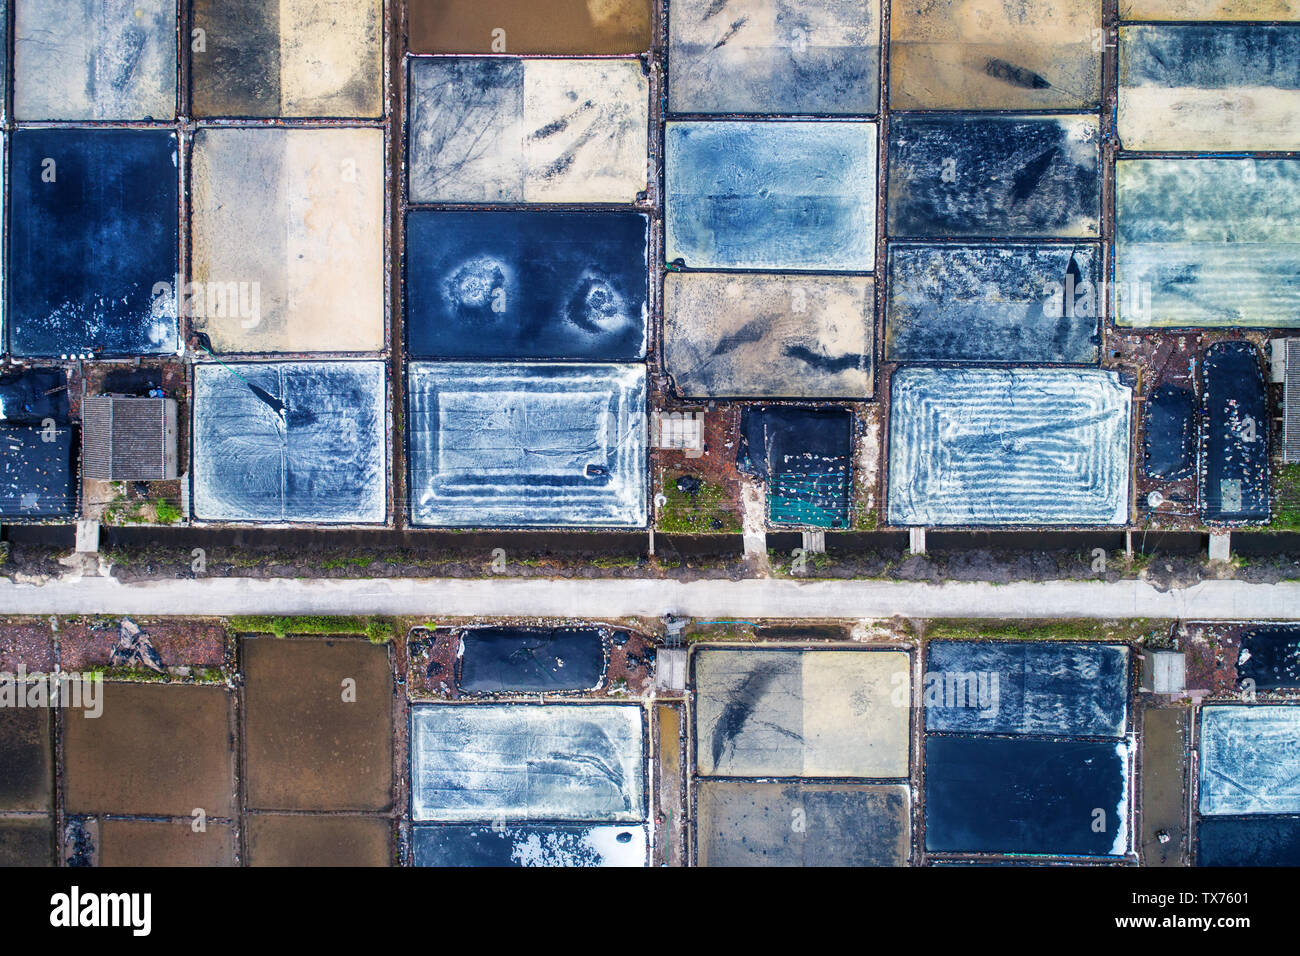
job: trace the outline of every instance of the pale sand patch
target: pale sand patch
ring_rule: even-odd
[[[1123,147],[1130,150],[1300,150],[1300,90],[1253,86],[1212,89],[1180,87],[1121,86],[1119,92],[1118,129]]]
[[[384,339],[384,264],[383,131],[373,129],[293,130],[221,130],[204,130],[196,140],[193,164],[193,279],[200,283],[258,282],[260,290],[260,316],[193,317],[191,326],[208,331],[217,350],[247,353],[278,352],[364,352],[381,350]]]
[[[331,116],[379,117],[382,113],[383,0],[279,0],[281,116],[292,117]]]

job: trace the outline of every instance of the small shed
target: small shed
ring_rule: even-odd
[[[1180,651],[1164,650],[1146,650],[1142,656],[1141,688],[1146,691],[1158,694],[1179,695],[1186,690],[1186,662],[1184,653]]]
[[[177,406],[174,399],[126,396],[93,396],[83,400],[83,451],[82,466],[84,475],[92,479],[122,481],[173,479],[177,477]]]

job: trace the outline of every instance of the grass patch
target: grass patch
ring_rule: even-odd
[[[591,560],[591,565],[596,568],[601,569],[629,568],[638,566],[641,562],[641,557],[634,555],[623,555],[619,556],[609,556],[597,557]]]
[[[101,680],[140,683],[167,683],[173,678],[167,673],[161,673],[145,668],[108,667],[98,671]],[[92,674],[97,672],[92,670]]]
[[[701,479],[698,491],[693,496],[678,489],[677,480],[681,475],[665,474],[662,492],[667,500],[660,508],[656,522],[656,530],[665,533],[704,534],[739,533],[742,529],[741,520],[734,510],[732,503],[721,486]]]
[[[169,502],[162,499],[157,499],[154,503],[155,516],[158,523],[164,525],[170,525],[174,524],[181,519],[182,515],[180,509]]]
[[[1281,466],[1278,470],[1275,497],[1277,509],[1276,514],[1268,527],[1272,530],[1283,531],[1300,531],[1300,462]]]
[[[392,639],[394,632],[393,623],[389,618],[374,617],[314,616],[279,617],[274,616],[235,616],[228,621],[234,630],[244,633],[269,633],[280,639],[290,635],[309,635],[332,634],[365,636],[374,644],[383,644]]]
[[[872,508],[860,507],[857,513],[857,519],[853,530],[864,532],[874,531],[878,529],[879,523],[879,515],[876,509]]]
[[[359,567],[368,566],[373,563],[373,559],[368,556],[351,556],[347,557],[334,558],[325,560],[322,564],[323,569],[339,569],[350,566],[355,566]]]
[[[138,524],[145,520],[144,509],[145,501],[129,501],[123,498],[110,503],[105,509],[102,520],[104,524],[115,525]]]
[[[686,628],[685,639],[687,643],[755,641],[754,626],[743,622],[728,622],[714,621],[712,622],[690,622]]]
[[[1006,621],[992,620],[941,619],[927,621],[925,637],[929,639],[1053,641],[1057,640],[1130,642],[1167,631],[1169,622],[1149,619],[1117,620],[1113,621],[1085,619]]]

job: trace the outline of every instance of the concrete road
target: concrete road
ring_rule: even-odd
[[[732,618],[869,618],[889,616],[1003,618],[1128,618],[1133,617],[1242,620],[1300,619],[1300,581],[1267,586],[1233,581],[1207,581],[1189,588],[1162,592],[1144,582],[950,583],[940,585],[876,581],[798,581],[767,579],[682,582],[652,579],[556,580],[530,579],[399,579],[256,580],[229,578],[158,581],[126,585],[105,576],[58,580],[34,587],[0,579],[0,614],[71,614],[212,615],[256,614],[425,615],[432,617],[535,616],[610,618],[630,616],[658,617],[667,612],[699,619]]]

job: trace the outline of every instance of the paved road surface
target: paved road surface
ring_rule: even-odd
[[[1143,582],[951,583],[940,585],[874,581],[797,581],[766,579],[678,582],[661,580],[427,579],[256,580],[223,578],[160,581],[126,585],[108,577],[85,577],[32,586],[0,579],[0,614],[64,614],[211,615],[262,614],[427,615],[433,617],[512,616],[519,615],[606,618],[630,616],[657,617],[669,611],[694,618],[798,618],[947,617],[1030,618],[1067,617],[1109,618],[1144,617],[1195,619],[1300,619],[1300,581],[1267,586],[1233,581],[1209,581],[1184,589],[1162,592]]]

